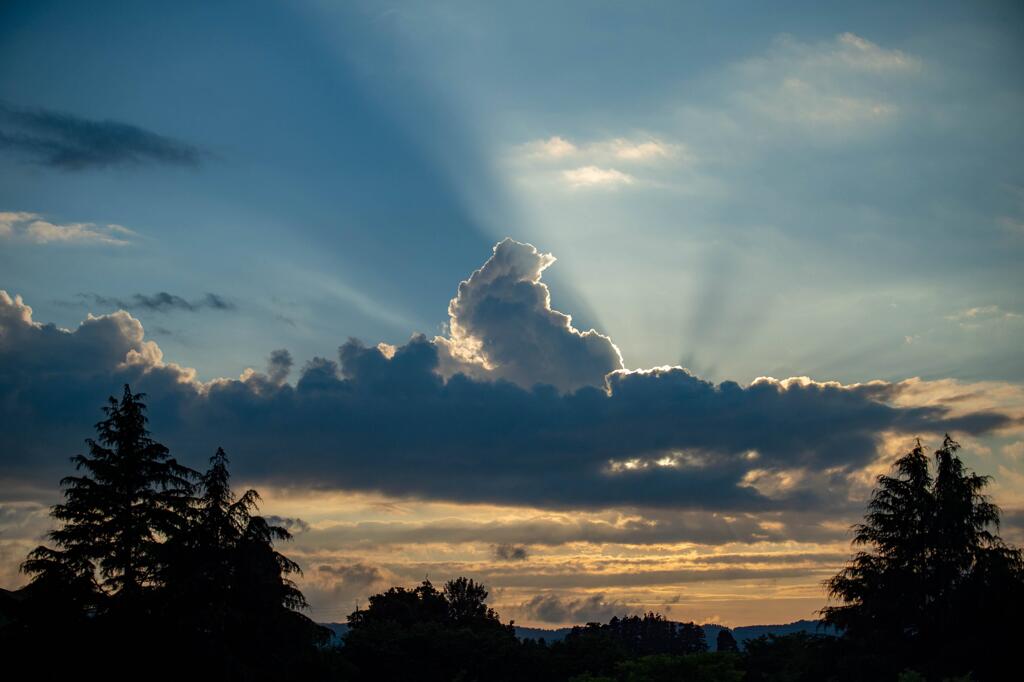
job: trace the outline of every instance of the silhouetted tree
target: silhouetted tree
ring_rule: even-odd
[[[651,612],[640,616],[613,617],[607,625],[598,625],[594,628],[574,628],[565,639],[569,640],[598,633],[605,634],[618,643],[631,655],[668,654],[688,654],[705,652],[707,648],[703,629],[694,623],[678,623],[668,620],[661,614]]]
[[[677,623],[666,619],[663,615],[652,612],[639,616],[612,617],[607,624],[594,623],[573,627],[563,640],[551,646],[552,667],[564,678],[582,675],[612,676],[624,661],[631,658],[666,655],[670,657],[704,653],[708,650],[703,629],[694,623]]]
[[[101,665],[106,673],[117,677],[137,668],[137,663],[154,655],[158,643],[141,625],[154,623],[153,614],[159,610],[160,573],[163,569],[162,541],[186,528],[195,472],[170,458],[167,448],[150,438],[142,394],[133,394],[126,384],[120,401],[111,396],[104,410],[106,418],[96,424],[97,438],[87,439],[88,455],[78,454],[70,458],[79,474],[63,478],[64,501],[51,508],[51,515],[60,525],[48,535],[56,547],[41,546],[30,552],[21,569],[33,577],[26,591],[24,623],[37,622],[32,628],[39,634],[40,617],[71,625],[62,636],[75,639],[66,652],[73,657],[75,646],[84,646],[75,662],[77,672],[87,671],[90,664]]]
[[[120,401],[112,397],[104,409],[107,418],[96,424],[97,438],[87,440],[89,454],[71,458],[81,474],[63,479],[65,501],[53,507],[52,516],[61,524],[49,535],[57,547],[36,547],[21,566],[33,579],[19,592],[0,594],[0,645],[17,647],[21,655],[12,665],[32,671],[54,646],[62,654],[50,659],[47,669],[51,677],[98,676],[114,679],[176,679],[197,674],[229,680],[311,677],[322,659],[318,645],[326,644],[330,632],[296,611],[307,605],[290,576],[299,572],[299,566],[276,550],[273,542],[291,538],[289,532],[256,515],[258,494],[252,489],[237,497],[230,488],[227,455],[219,448],[203,476],[176,462],[165,447],[150,437],[142,394],[133,394],[127,385]]]
[[[444,587],[444,595],[448,608],[448,618],[454,625],[474,627],[504,627],[495,611],[487,606],[486,601],[488,594],[485,586],[465,577],[460,577],[447,582]]]
[[[920,441],[895,463],[896,476],[879,476],[863,523],[855,526],[854,543],[870,549],[858,552],[847,567],[827,582],[831,596],[844,603],[823,609],[824,621],[843,630],[847,638],[860,643],[869,651],[889,657],[894,668],[917,664],[923,670],[948,674],[994,670],[994,659],[1008,654],[1009,646],[993,647],[963,629],[964,622],[980,624],[973,630],[992,629],[1001,633],[1014,631],[1024,599],[1024,562],[1020,550],[1008,546],[990,529],[998,527],[999,511],[982,492],[989,479],[966,470],[956,453],[961,446],[947,435],[935,455],[934,476]]]
[[[161,560],[160,544],[165,537],[182,531],[187,525],[187,513],[195,472],[170,458],[167,448],[149,437],[142,394],[133,394],[126,384],[120,401],[111,396],[104,410],[108,417],[96,424],[97,439],[86,439],[90,455],[77,455],[71,458],[77,469],[85,473],[63,478],[65,502],[54,506],[50,515],[63,524],[49,534],[58,549],[40,546],[31,553],[21,568],[38,580],[55,580],[67,584],[85,584],[98,571],[97,585],[103,597],[99,606],[108,611],[121,612],[129,618],[142,609],[145,593],[155,586]]]
[[[344,638],[343,655],[356,667],[358,679],[377,680],[502,680],[525,679],[524,651],[516,638],[514,626],[502,624],[496,613],[486,605],[487,589],[468,578],[457,578],[446,583],[441,592],[427,579],[414,589],[395,587],[370,597],[368,607],[348,616],[349,629]]]
[[[738,645],[732,633],[727,629],[722,629],[718,634],[716,640],[716,651],[721,652],[738,652]]]
[[[348,616],[348,625],[354,630],[371,626],[377,624],[392,623],[404,626],[426,623],[444,623],[448,616],[448,604],[443,593],[437,590],[429,580],[424,580],[420,585],[412,589],[399,586],[390,588],[385,592],[369,596],[367,609],[357,610]]]
[[[297,668],[310,663],[315,645],[326,643],[330,633],[298,612],[308,604],[289,576],[301,572],[298,565],[273,548],[274,541],[291,539],[289,532],[257,515],[259,496],[252,488],[237,497],[230,487],[227,454],[219,447],[199,481],[200,493],[191,510],[190,521],[184,532],[172,537],[165,545],[166,569],[164,573],[167,613],[177,632],[185,634],[183,645],[208,665],[213,665],[229,678],[263,679],[287,672],[297,675]]]

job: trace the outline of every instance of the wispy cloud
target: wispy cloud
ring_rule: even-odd
[[[79,297],[99,306],[130,310],[144,310],[163,313],[177,311],[196,312],[203,309],[209,309],[223,311],[232,311],[237,308],[236,304],[217,294],[207,293],[202,297],[190,301],[180,296],[162,291],[151,295],[137,293],[127,298],[108,297],[93,293],[82,293]]]
[[[622,616],[637,612],[639,607],[608,598],[603,592],[580,598],[563,598],[551,593],[535,596],[520,607],[536,621],[554,624],[571,624],[589,622],[604,622],[614,616]]]
[[[636,180],[633,176],[613,168],[602,168],[592,165],[562,171],[562,176],[568,185],[575,188],[597,187],[612,188],[633,184]]]
[[[616,138],[604,143],[599,143],[597,149],[607,148],[608,152],[616,158],[625,161],[645,161],[670,158],[678,154],[679,145],[669,145],[657,140],[651,140],[640,142],[634,142],[621,138]]]
[[[129,244],[132,237],[136,236],[135,232],[123,226],[115,224],[75,223],[60,224],[47,221],[39,214],[28,212],[0,212],[0,238],[37,244],[67,243],[90,244],[102,244],[116,246],[124,246]]]
[[[904,72],[918,71],[921,67],[920,60],[897,49],[886,49],[868,40],[850,32],[846,32],[837,36],[836,45],[828,54],[815,56],[817,62],[839,61],[855,69],[871,71]]]
[[[520,145],[517,150],[524,159],[537,161],[584,160],[599,163],[613,161],[641,163],[676,158],[687,158],[689,154],[683,145],[676,143],[669,143],[654,137],[641,137],[634,139],[618,137],[581,143],[576,143],[562,136],[553,136],[546,139],[534,140]]]
[[[580,150],[575,144],[560,136],[553,136],[547,139],[536,140],[528,142],[520,146],[519,151],[525,158],[541,160],[562,159],[577,155]]]
[[[184,166],[198,166],[204,154],[197,146],[152,132],[137,126],[113,120],[92,120],[61,112],[38,108],[21,108],[0,102],[0,147],[10,150],[32,162],[63,170],[74,171],[118,165],[165,164]]]
[[[560,135],[529,141],[514,148],[510,156],[511,161],[525,176],[534,175],[549,176],[557,172],[557,179],[564,187],[615,189],[641,182],[638,171],[647,175],[663,172],[665,165],[691,165],[695,156],[682,144],[668,142],[653,136],[618,137],[580,142],[576,142]],[[628,166],[629,172],[619,168]]]
[[[899,113],[899,90],[896,79],[914,75],[923,67],[919,59],[899,50],[884,48],[860,36],[846,32],[827,42],[804,43],[788,35],[778,36],[767,54],[738,63],[730,77],[739,84],[734,97],[749,111],[780,124],[838,127],[849,127],[888,120]]]
[[[1005,310],[997,305],[987,305],[983,306],[970,307],[945,316],[946,320],[958,322],[963,326],[976,325],[986,321],[1009,320],[1018,319],[1023,316],[1018,313]]]

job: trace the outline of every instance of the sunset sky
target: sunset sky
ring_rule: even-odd
[[[48,511],[107,400],[126,383],[147,394],[153,436],[190,467],[202,468],[219,445],[231,458],[235,485],[260,489],[264,512],[291,529],[295,539],[281,549],[305,570],[299,582],[318,621],[340,621],[374,591],[465,575],[484,582],[503,620],[550,628],[654,609],[676,620],[742,625],[812,618],[827,601],[822,585],[851,554],[849,525],[860,520],[874,478],[919,438],[934,450],[949,431],[1003,510],[1003,538],[1024,542],[1024,8],[1019,2],[790,3],[567,2],[31,2],[0,3],[0,587],[25,584],[17,566],[52,526]]]

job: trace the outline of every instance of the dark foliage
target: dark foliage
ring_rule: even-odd
[[[354,611],[348,618],[349,629],[344,638],[344,658],[354,666],[351,673],[356,679],[375,680],[503,680],[522,679],[522,652],[512,624],[502,624],[495,612],[486,605],[487,591],[483,586],[467,578],[459,578],[445,583],[443,591],[439,591],[427,580],[413,590],[395,586],[383,593],[371,596],[367,609]]]
[[[96,424],[98,439],[86,439],[90,455],[75,455],[71,460],[82,474],[63,478],[65,502],[54,506],[51,515],[63,524],[49,534],[58,549],[41,546],[32,551],[22,569],[44,583],[79,583],[94,582],[93,606],[102,613],[133,618],[148,608],[147,595],[156,585],[162,559],[162,539],[185,530],[194,472],[171,459],[166,448],[149,437],[142,394],[134,395],[126,385],[120,402],[112,396],[104,410],[108,418]]]
[[[628,659],[618,665],[614,679],[626,682],[740,682],[745,678],[740,657],[734,654],[718,654],[696,653],[688,655],[657,654]]]
[[[585,626],[577,626],[561,641],[550,645],[548,667],[553,675],[550,679],[568,679],[578,675],[613,676],[621,672],[623,663],[629,660],[649,656],[662,655],[670,658],[702,653],[707,650],[703,630],[693,623],[674,623],[655,613],[648,613],[640,616],[613,617],[607,624],[589,623]]]
[[[749,682],[821,682],[826,680],[857,679],[870,680],[875,678],[856,675],[849,677],[839,677],[840,642],[835,638],[804,633],[797,633],[783,636],[764,636],[747,642],[744,649],[746,673],[745,679]]]
[[[71,458],[80,474],[63,479],[64,501],[51,509],[59,526],[49,534],[56,547],[40,546],[31,552],[21,568],[33,577],[28,587],[0,598],[0,639],[12,670],[44,679],[86,675],[112,679],[179,679],[201,673],[227,680],[272,679],[312,671],[329,633],[298,612],[307,603],[288,577],[299,567],[274,549],[273,542],[290,538],[289,533],[254,514],[259,496],[253,489],[236,498],[230,488],[226,454],[219,449],[203,476],[173,460],[165,447],[150,437],[142,397],[125,386],[121,401],[110,397],[105,419],[96,424],[97,438],[86,440],[90,453]]]
[[[703,652],[707,650],[703,629],[694,623],[678,623],[666,620],[661,614],[647,613],[642,616],[613,617],[607,624],[590,623],[584,627],[575,627],[565,638],[566,643],[580,642],[591,639],[605,643],[614,648],[620,648],[630,656],[640,656],[653,654],[686,654]]]
[[[718,634],[716,641],[716,651],[721,653],[738,652],[738,645],[732,633],[727,629],[723,629]]]
[[[253,679],[295,674],[297,666],[308,667],[316,656],[309,643],[326,644],[330,633],[296,611],[308,605],[288,575],[300,572],[298,565],[274,549],[273,542],[289,540],[291,533],[255,514],[260,495],[251,489],[236,497],[229,486],[228,456],[218,448],[200,482],[200,495],[191,510],[191,520],[185,533],[172,537],[165,545],[169,559],[162,581],[166,592],[164,623],[173,627],[172,634],[205,668],[212,666],[228,678]]]
[[[854,543],[867,548],[856,554],[850,564],[827,583],[831,595],[843,603],[823,609],[825,621],[843,630],[849,643],[860,647],[862,655],[876,658],[891,672],[911,668],[933,678],[970,673],[984,679],[994,679],[1013,662],[1015,633],[1024,601],[1024,561],[1020,550],[1006,545],[993,531],[998,527],[999,511],[982,492],[989,479],[968,471],[956,454],[960,446],[947,435],[931,463],[920,442],[895,463],[895,476],[880,476],[863,523],[855,527]],[[965,631],[964,623],[985,624]]]

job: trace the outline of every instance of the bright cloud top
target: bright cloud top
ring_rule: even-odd
[[[548,287],[541,281],[542,273],[557,260],[553,255],[540,252],[531,245],[506,239],[496,245],[490,259],[459,286],[457,295],[449,305],[449,338],[435,338],[435,343],[451,357],[451,367],[442,356],[442,374],[449,375],[459,370],[471,376],[508,379],[528,389],[536,384],[549,384],[564,390],[573,390],[585,386],[603,387],[607,373],[624,368],[621,354],[609,338],[592,329],[582,332],[572,326],[571,316],[552,309]]]

